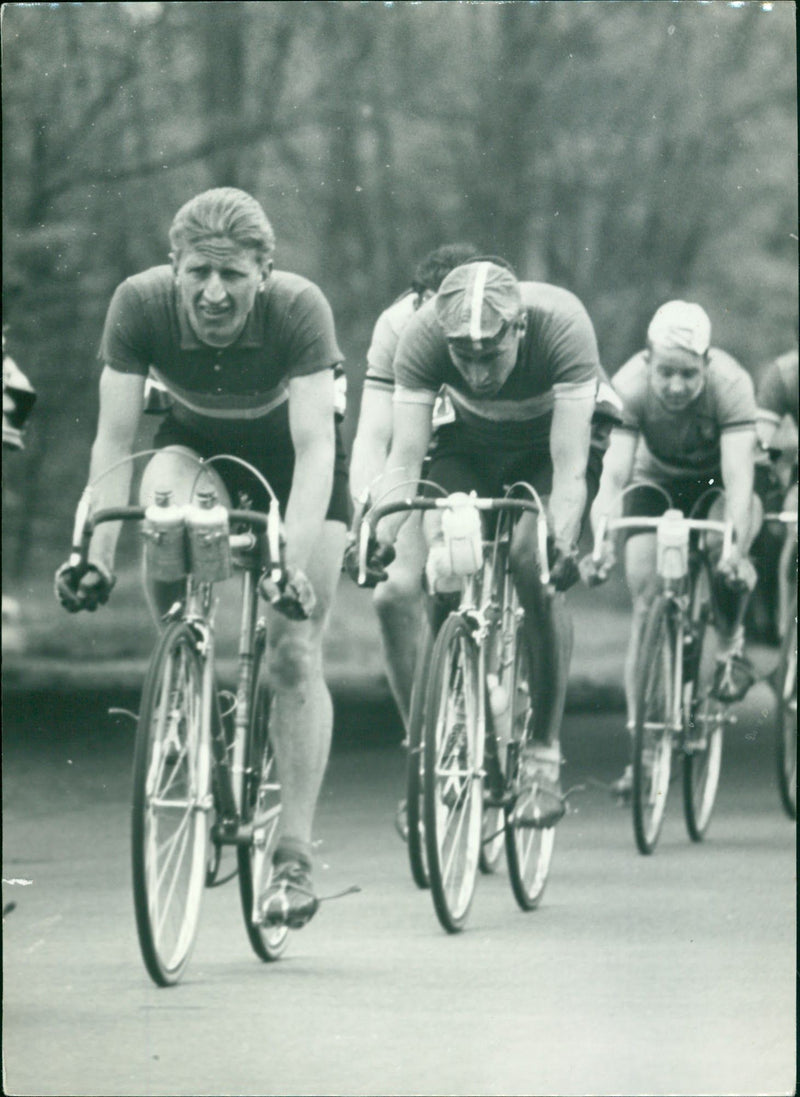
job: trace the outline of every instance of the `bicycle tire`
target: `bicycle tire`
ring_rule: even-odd
[[[147,971],[158,986],[172,985],[181,978],[195,942],[206,875],[209,812],[211,805],[211,759],[208,729],[202,726],[202,669],[193,631],[184,621],[175,621],[166,626],[153,653],[144,683],[135,743],[131,843],[135,917],[140,947]]]
[[[638,850],[645,855],[651,854],[656,846],[663,822],[670,779],[672,740],[669,725],[673,706],[674,628],[671,603],[663,596],[658,596],[648,610],[636,675],[636,714],[633,747],[632,813],[635,839]]]
[[[683,703],[684,725],[682,780],[684,819],[689,836],[695,843],[703,840],[710,824],[718,788],[721,768],[725,706],[711,696],[713,678],[714,652],[709,650],[708,640],[714,638],[711,629],[711,600],[707,573],[703,568],[698,575],[693,588],[689,624],[689,635],[691,639],[691,658],[684,661],[686,670]]]
[[[777,772],[781,804],[789,818],[796,819],[797,769],[797,610],[791,609],[792,618],[781,645],[781,652],[777,670],[777,700],[775,716]]]
[[[427,691],[424,763],[424,802],[426,847],[432,897],[436,913],[442,927],[450,933],[460,932],[464,927],[474,894],[481,843],[483,728],[479,726],[477,650],[469,627],[459,613],[452,613],[445,621],[434,644]]]
[[[280,958],[286,948],[289,930],[287,926],[264,927],[259,923],[257,906],[259,898],[269,883],[273,872],[272,857],[276,842],[281,808],[281,794],[274,751],[268,735],[269,695],[266,686],[258,681],[259,665],[254,670],[255,689],[250,709],[250,724],[245,754],[245,770],[242,776],[241,814],[243,826],[253,829],[248,841],[237,845],[239,890],[243,916],[248,939],[256,955],[264,962],[271,962]]]
[[[539,906],[547,884],[555,840],[555,828],[522,827],[516,824],[513,803],[505,809],[505,844],[510,884],[516,901],[522,910],[528,912]],[[514,771],[509,776],[512,787],[518,787],[518,771],[521,754],[529,730],[531,708],[530,663],[522,622],[518,621],[515,627],[515,651],[509,763]]]
[[[423,632],[418,651],[410,702],[407,753],[406,788],[407,840],[409,865],[413,881],[421,889],[427,889],[430,885],[425,846],[423,794],[424,738],[425,695],[427,679],[434,639],[429,620],[424,615]]]

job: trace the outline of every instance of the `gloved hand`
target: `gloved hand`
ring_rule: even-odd
[[[349,573],[360,586],[367,588],[373,588],[379,583],[386,580],[388,576],[386,569],[394,560],[396,556],[395,548],[392,544],[378,542],[374,537],[370,537],[368,544],[364,582],[359,582],[359,567],[358,552],[355,553],[355,570]]]
[[[602,556],[599,561],[595,561],[591,553],[584,556],[579,563],[579,569],[582,581],[589,587],[595,587],[605,582],[616,562],[616,557],[612,546],[607,539],[604,543]]]
[[[755,588],[757,581],[757,572],[749,557],[744,556],[735,550],[726,558],[719,561],[716,570],[718,575],[723,581],[726,587],[733,592],[740,592],[751,591]]]
[[[276,582],[267,575],[262,577],[259,588],[262,597],[287,619],[297,621],[308,619],[316,606],[316,596],[312,586],[306,575],[301,570],[287,568],[281,580]]]
[[[76,566],[66,562],[59,567],[55,573],[54,588],[57,599],[68,612],[75,613],[84,610],[92,612],[107,602],[116,581],[115,577],[102,566],[95,564],[88,564],[84,566]]]
[[[548,537],[548,560],[550,572],[550,581],[555,590],[562,592],[567,590],[580,580],[580,572],[578,564],[578,554],[576,546],[563,544]]]

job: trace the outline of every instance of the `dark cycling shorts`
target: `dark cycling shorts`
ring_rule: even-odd
[[[675,478],[661,484],[671,499],[670,504],[660,490],[648,484],[637,485],[624,496],[624,516],[659,517],[671,506],[682,511],[684,515],[699,518],[707,517],[712,504],[725,491],[720,470],[716,470],[710,475],[691,478]],[[766,509],[775,509],[776,489],[774,472],[769,465],[756,465],[754,489]],[[626,531],[629,537],[640,531],[633,531]]]
[[[283,438],[283,446],[274,450],[269,447],[269,436],[260,446],[250,441],[245,443],[229,438],[223,444],[176,420],[172,414],[168,414],[158,429],[154,441],[155,449],[178,444],[192,449],[202,458],[207,459],[222,453],[233,455],[253,465],[266,479],[277,496],[284,514],[290,491],[294,467],[294,453],[289,436]],[[228,461],[216,461],[213,466],[224,482],[235,506],[242,492],[250,496],[250,504],[256,509],[266,509],[268,502],[267,494],[257,479],[239,464]],[[338,423],[335,430],[336,446],[333,486],[326,519],[349,524],[351,507],[348,483],[347,461]]]
[[[549,450],[538,447],[490,448],[456,422],[437,429],[430,455],[426,477],[449,493],[475,491],[479,496],[497,498],[503,496],[507,488],[519,480],[530,483],[540,495],[549,496],[552,490],[552,463]],[[586,471],[587,499],[584,518],[596,495],[599,485],[605,446],[592,440]],[[423,491],[428,495],[439,494],[426,486]]]

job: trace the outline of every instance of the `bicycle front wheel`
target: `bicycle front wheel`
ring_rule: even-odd
[[[433,649],[427,693],[424,765],[424,802],[425,836],[432,897],[439,921],[448,932],[455,933],[463,929],[474,894],[481,843],[483,789],[482,785],[483,729],[479,725],[478,653],[468,625],[458,613],[448,617],[440,631]]]
[[[725,707],[711,696],[716,651],[715,636],[710,626],[711,614],[710,589],[706,572],[702,569],[694,586],[692,611],[688,627],[689,655],[685,658],[683,768],[682,774],[684,817],[689,837],[697,843],[703,839],[709,826],[716,799],[721,768]]]
[[[135,745],[132,820],[132,861],[135,914],[140,947],[147,971],[156,984],[164,986],[176,983],[183,973],[195,941],[206,873],[211,763],[202,710],[202,671],[193,632],[184,621],[168,624],[153,654],[144,684]]]
[[[425,849],[425,838],[423,796],[424,740],[425,695],[434,637],[430,623],[424,615],[423,631],[419,646],[410,703],[407,752],[406,800],[408,857],[412,877],[417,886],[422,889],[429,888],[429,877]]]
[[[515,899],[522,910],[531,911],[538,906],[544,893],[549,873],[555,838],[555,827],[541,828],[517,825],[513,805],[506,809],[505,837],[506,853],[510,882]],[[519,762],[532,720],[531,698],[530,663],[522,622],[515,624],[515,653],[512,686],[509,764],[512,768],[510,784],[516,789],[519,785]]]
[[[794,615],[793,625],[788,628],[781,647],[781,656],[777,670],[776,738],[778,779],[781,801],[786,814],[792,819],[796,819],[797,763],[797,618],[796,609],[791,611]]]
[[[660,595],[652,604],[648,613],[637,670],[636,691],[636,712],[633,751],[633,776],[632,799],[634,832],[637,847],[642,854],[651,854],[657,843],[663,821],[669,787],[672,749],[671,723],[673,711],[674,675],[674,627],[671,603]]]
[[[281,788],[278,778],[275,756],[268,734],[269,694],[265,686],[261,683],[256,689],[251,708],[242,797],[242,824],[248,836],[248,841],[237,846],[239,888],[243,915],[248,938],[256,955],[266,962],[277,960],[285,949],[288,939],[288,926],[263,927],[260,923],[258,909],[259,897],[269,884],[273,871],[272,856],[276,843],[281,807]]]

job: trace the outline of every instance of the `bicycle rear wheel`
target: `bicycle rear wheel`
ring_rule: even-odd
[[[685,670],[683,707],[685,730],[683,745],[683,771],[682,776],[684,817],[689,837],[696,842],[702,841],[707,831],[715,803],[721,768],[725,707],[711,696],[716,651],[715,636],[711,627],[711,600],[707,572],[702,568],[694,585],[692,608],[689,625],[689,655],[684,661]]]
[[[281,809],[281,792],[274,753],[268,734],[269,696],[266,685],[257,684],[251,706],[250,721],[242,788],[242,824],[252,830],[248,842],[237,846],[239,890],[246,932],[254,952],[265,962],[277,960],[285,949],[288,939],[288,926],[265,927],[260,925],[257,906],[260,896],[269,883],[273,872],[272,857],[276,842]],[[258,665],[255,670],[255,681],[258,682]]]
[[[408,858],[412,877],[417,886],[422,889],[429,888],[429,878],[425,848],[423,792],[425,694],[434,639],[430,623],[424,614],[423,630],[418,651],[410,704],[407,752],[406,797]]]
[[[670,780],[672,741],[670,726],[673,710],[674,672],[674,625],[671,605],[665,597],[660,596],[654,600],[648,613],[637,670],[636,693],[636,714],[633,747],[633,775],[632,798],[634,832],[637,847],[642,854],[651,854],[657,843],[663,821]]]
[[[789,609],[794,619],[790,623],[781,646],[781,655],[777,670],[776,738],[778,779],[781,802],[785,812],[792,819],[796,819],[797,763],[797,609]]]
[[[132,820],[132,860],[134,903],[138,936],[145,967],[155,983],[163,987],[178,982],[185,968],[195,941],[206,873],[211,764],[210,749],[202,711],[202,671],[193,632],[185,622],[174,621],[165,628],[152,657],[144,684],[135,744]]]
[[[459,614],[453,613],[446,619],[433,648],[427,693],[424,764],[424,807],[426,847],[432,895],[437,916],[444,929],[453,934],[463,929],[474,893],[481,845],[483,729],[480,725],[477,651],[468,626]]]
[[[518,825],[515,820],[514,804],[506,808],[505,836],[506,852],[510,882],[515,899],[522,910],[531,911],[539,905],[545,891],[554,847],[555,827],[541,828]],[[531,723],[532,712],[531,707],[530,664],[522,622],[518,620],[515,625],[515,650],[509,751],[510,783],[515,790],[519,784],[519,762]]]

